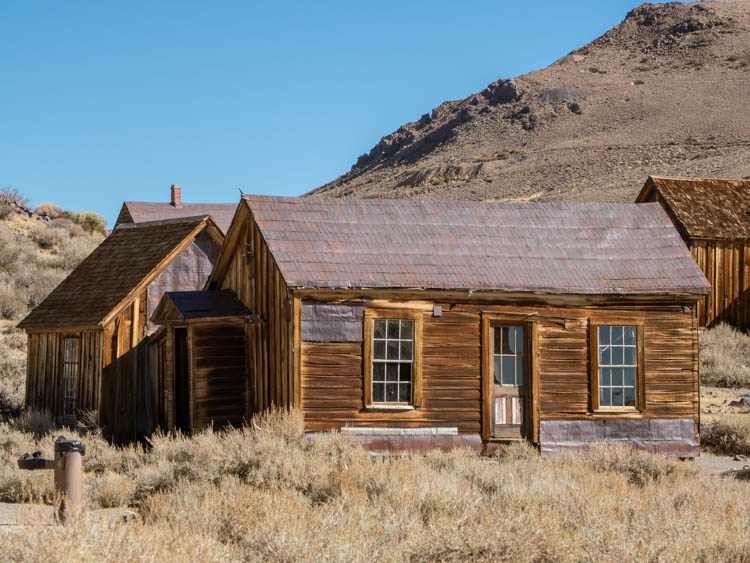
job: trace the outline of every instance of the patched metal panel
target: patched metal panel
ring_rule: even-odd
[[[194,242],[179,254],[148,286],[147,315],[149,322],[149,331],[154,329],[150,319],[164,293],[168,291],[193,291],[202,289],[216,262],[220,251],[220,246],[204,231],[197,236]]]
[[[604,442],[627,443],[639,449],[683,457],[694,457],[699,455],[699,446],[694,420],[690,419],[615,419],[555,421],[540,421],[540,444],[542,456],[561,451],[582,449],[595,442]]]
[[[301,324],[302,340],[309,342],[361,342],[363,338],[363,327],[364,307],[360,306],[328,305],[303,305],[301,312],[302,320]]]

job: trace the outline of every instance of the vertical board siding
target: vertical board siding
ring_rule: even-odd
[[[293,338],[292,318],[287,312],[291,294],[268,248],[252,218],[248,217],[240,232],[226,272],[220,284],[220,289],[231,289],[251,313],[259,315],[260,321],[247,329],[247,356],[250,363],[248,367],[250,381],[248,386],[252,395],[248,400],[255,413],[276,406],[290,406],[294,404],[293,388],[293,347],[289,345]]]
[[[693,257],[711,285],[710,293],[699,300],[696,316],[701,327],[709,327],[722,321],[741,329],[750,328],[748,316],[750,315],[748,299],[750,299],[750,246],[742,242],[720,241],[693,241],[690,246]]]
[[[481,432],[481,317],[483,312],[515,314],[536,319],[539,386],[536,399],[541,420],[590,418],[594,416],[590,404],[589,323],[611,324],[643,323],[645,328],[644,358],[645,366],[645,407],[642,413],[627,415],[645,418],[698,418],[698,400],[697,323],[692,314],[683,312],[681,307],[619,308],[565,308],[437,302],[443,309],[442,317],[433,317],[431,312],[423,312],[423,406],[412,411],[393,413],[375,412],[364,410],[362,343],[301,342],[301,403],[307,431],[324,430],[346,426],[385,426],[400,427],[457,426],[460,432]]]

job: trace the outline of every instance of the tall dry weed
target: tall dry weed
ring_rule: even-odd
[[[700,338],[700,371],[702,383],[726,387],[750,387],[750,336],[726,324],[720,324],[703,332]]]

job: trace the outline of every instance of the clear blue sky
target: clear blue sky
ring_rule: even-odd
[[[122,200],[167,201],[170,183],[182,184],[184,202],[233,202],[239,199],[238,188],[254,193],[299,195],[339,176],[384,135],[447,100],[462,98],[499,78],[515,76],[545,66],[618,24],[638,2],[629,0],[549,1],[312,2],[190,1],[69,1],[1,0],[0,15],[0,186],[14,185],[36,204],[50,200],[70,210],[96,210],[112,224]]]

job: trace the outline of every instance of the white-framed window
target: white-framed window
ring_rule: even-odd
[[[639,402],[642,367],[639,363],[639,358],[643,356],[639,352],[639,326],[628,324],[617,325],[611,324],[593,326],[595,342],[596,355],[594,359],[596,367],[596,373],[591,375],[596,378],[596,388],[591,390],[596,393],[595,404],[599,409],[634,409],[639,406]]]
[[[372,364],[372,400],[373,404],[381,403],[406,404],[412,403],[414,346],[414,321],[410,319],[373,319]]]

